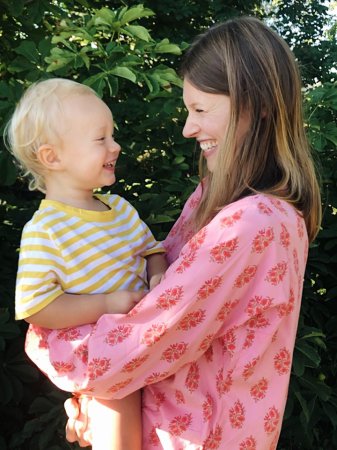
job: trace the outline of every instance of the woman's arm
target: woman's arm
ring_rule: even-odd
[[[98,321],[94,329],[84,326],[71,331],[76,336],[76,347],[67,334],[61,336],[54,332],[41,336],[41,330],[33,328],[28,336],[26,349],[28,354],[56,385],[65,390],[83,392],[94,390],[96,396],[104,398],[121,398],[142,387],[174,374],[183,366],[199,358],[207,349],[213,339],[223,335],[227,330],[246,326],[246,322],[252,318],[249,303],[256,298],[269,296],[272,300],[263,304],[261,308],[268,322],[268,314],[275,316],[276,308],[288,300],[290,289],[295,287],[299,293],[305,265],[305,237],[299,237],[297,230],[297,213],[287,204],[284,214],[265,197],[265,213],[258,200],[261,196],[247,198],[230,205],[218,214],[209,225],[194,236],[183,249],[179,257],[170,267],[161,283],[143,298],[141,302],[126,316],[103,315]],[[286,229],[288,245],[282,245],[283,225]],[[294,256],[294,247],[298,256]]]

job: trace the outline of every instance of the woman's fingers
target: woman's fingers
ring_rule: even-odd
[[[75,397],[71,397],[73,398],[69,398],[65,401],[64,406],[68,419],[66,426],[66,437],[67,441],[72,442],[76,442],[78,438],[75,429],[76,419],[78,418],[79,414],[79,408],[78,399]]]
[[[64,407],[67,415],[69,419],[74,419],[78,418],[79,414],[79,407],[78,398],[76,397],[71,397],[73,398],[68,398],[64,403]]]
[[[65,430],[66,434],[66,439],[67,441],[72,443],[77,441],[77,436],[75,430],[75,420],[72,419],[68,419]]]
[[[80,411],[79,417],[76,421],[75,426],[75,430],[78,437],[78,442],[81,447],[85,447],[91,444],[91,433],[89,416],[88,411],[90,401],[92,400],[91,397],[85,396],[80,396],[78,400]]]
[[[78,441],[81,447],[85,447],[91,444],[91,431],[88,427],[88,408],[89,398],[85,396],[78,397],[73,397],[66,400],[64,405],[68,419],[66,426],[66,439],[70,442],[74,442]]]

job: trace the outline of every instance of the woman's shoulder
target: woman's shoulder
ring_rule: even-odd
[[[303,221],[302,217],[295,207],[286,201],[270,195],[262,194],[254,194],[256,195],[247,196],[232,203],[222,208],[214,219],[223,226],[230,227],[240,224],[243,228],[252,229],[277,225],[286,224],[290,227],[297,224],[299,221]]]
[[[281,248],[285,251],[291,251],[288,249],[297,247],[304,250],[307,248],[307,236],[304,221],[301,215],[292,205],[285,201],[268,195],[260,194],[256,194],[236,201],[222,208],[212,220],[192,238],[192,242],[188,243],[189,247],[195,245],[195,242],[205,242],[205,247],[215,249],[221,248],[232,249],[240,247],[242,251],[248,251],[249,255],[253,248],[258,252],[271,244],[273,248]]]
[[[262,193],[246,196],[236,201],[231,203],[222,209],[236,209],[241,207],[249,210],[258,212],[268,216],[270,216],[277,212],[285,215],[296,212],[295,208],[291,204],[284,200],[276,197],[272,195]]]

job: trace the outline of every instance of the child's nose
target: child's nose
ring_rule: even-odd
[[[110,151],[115,153],[118,152],[118,154],[121,150],[121,146],[112,138],[109,148]]]

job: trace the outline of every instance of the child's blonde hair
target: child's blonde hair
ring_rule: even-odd
[[[67,96],[76,94],[81,95],[97,95],[96,92],[89,87],[71,80],[59,78],[54,78],[37,82],[29,87],[24,94],[16,107],[13,115],[5,129],[4,138],[7,146],[18,162],[23,171],[24,176],[30,177],[29,186],[29,190],[39,190],[45,193],[44,169],[37,156],[37,151],[41,145],[55,143],[60,139],[58,131],[58,125],[59,121],[62,116],[62,102]]]

